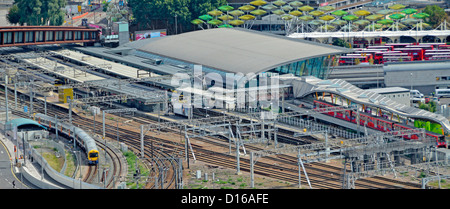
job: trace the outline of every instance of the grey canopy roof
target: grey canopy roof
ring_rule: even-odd
[[[245,29],[239,28],[216,28],[191,32],[147,40],[138,50],[195,64],[201,65],[226,72],[243,74],[264,72],[283,65],[303,60],[335,54],[348,53],[349,49],[307,41]]]

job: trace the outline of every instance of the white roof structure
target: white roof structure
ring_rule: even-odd
[[[354,101],[359,104],[363,104],[379,108],[405,117],[429,120],[439,123],[445,128],[446,132],[450,132],[450,125],[449,120],[442,116],[428,111],[401,104],[382,95],[368,90],[361,89],[351,84],[344,80],[339,79],[323,80],[310,76],[308,77],[304,77],[291,80],[293,88],[294,97],[299,98],[318,92],[323,92],[332,93]]]

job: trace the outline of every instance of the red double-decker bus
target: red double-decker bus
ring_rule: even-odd
[[[425,50],[432,50],[434,49],[434,45],[428,44],[421,44],[417,45],[411,45],[404,47],[407,48],[421,48]]]
[[[383,56],[381,65],[382,64],[388,62],[404,62],[413,61],[412,57],[406,53],[398,53],[394,54],[388,55]]]
[[[354,65],[356,64],[356,60],[358,59],[360,63],[368,63],[369,61],[368,56],[341,56],[339,59],[339,65]]]
[[[424,49],[420,48],[398,48],[395,50],[401,51],[403,53],[408,53],[409,57],[410,55],[412,59],[414,61],[422,61],[424,58]]]
[[[387,50],[392,51],[394,50],[394,46],[385,45],[383,46],[368,46],[367,49],[389,49]]]
[[[393,46],[394,48],[395,51],[397,48],[405,48],[407,46],[411,45],[411,43],[387,43],[389,44],[385,44],[385,46]]]
[[[450,52],[440,52],[436,53],[425,53],[424,58],[426,60],[445,60],[445,57],[450,57]]]
[[[442,49],[450,49],[450,45],[439,45],[439,47],[437,48]]]
[[[383,51],[379,52],[376,52],[374,58],[374,64],[382,64],[383,56],[386,55],[398,54],[402,52],[400,51]]]

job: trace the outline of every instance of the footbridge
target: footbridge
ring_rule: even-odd
[[[371,40],[377,38],[386,37],[390,39],[394,42],[400,42],[400,37],[405,36],[414,38],[418,42],[422,42],[423,37],[428,36],[433,36],[438,38],[443,44],[450,34],[450,30],[409,30],[407,31],[355,31],[357,32],[352,31],[348,32],[348,31],[319,32],[297,33],[290,34],[288,37],[293,38],[311,39],[315,39],[322,43],[326,43],[333,38],[337,38],[342,39],[348,41],[352,39],[358,38],[362,38],[370,41]]]
[[[93,43],[99,41],[100,35],[99,37],[100,31],[97,29],[93,29],[86,27],[77,27],[55,26],[9,26],[7,27],[0,27],[0,47],[28,46],[32,45],[55,44],[82,43]]]
[[[305,98],[312,97],[331,100],[329,102],[339,105],[345,106],[356,105],[356,107],[364,111],[366,107],[370,107],[373,110],[382,111],[386,113],[390,113],[391,119],[393,118],[401,123],[407,123],[411,120],[418,119],[439,123],[447,134],[450,133],[450,124],[447,118],[437,114],[424,110],[404,105],[390,99],[380,94],[366,90],[361,89],[349,83],[344,80],[338,79],[324,80],[313,77],[292,77],[282,82],[285,84],[292,85],[293,89],[293,96],[296,98]],[[324,98],[326,94],[328,98]]]

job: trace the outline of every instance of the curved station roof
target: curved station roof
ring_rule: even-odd
[[[344,80],[338,79],[324,80],[309,76],[299,79],[293,80],[292,83],[294,90],[294,96],[298,98],[317,92],[323,92],[332,93],[354,101],[357,103],[376,107],[405,117],[430,120],[438,123],[445,127],[446,132],[450,132],[450,123],[445,117],[428,111],[404,105],[394,101],[380,94],[366,90],[361,89],[349,83]]]
[[[48,129],[46,127],[33,120],[25,118],[16,118],[18,119],[13,119],[6,122],[6,126],[12,125],[10,126],[12,127],[17,126],[19,130],[20,129],[24,127],[29,127],[31,126],[40,127],[44,129]]]
[[[258,73],[263,72],[288,64],[308,59],[336,54],[347,53],[351,51],[350,49],[332,46],[309,41],[288,38],[283,36],[269,34],[241,28],[213,28],[215,29],[202,30],[170,36],[156,38],[146,41],[144,45],[137,48],[137,50],[190,63],[196,64],[230,73]]]

